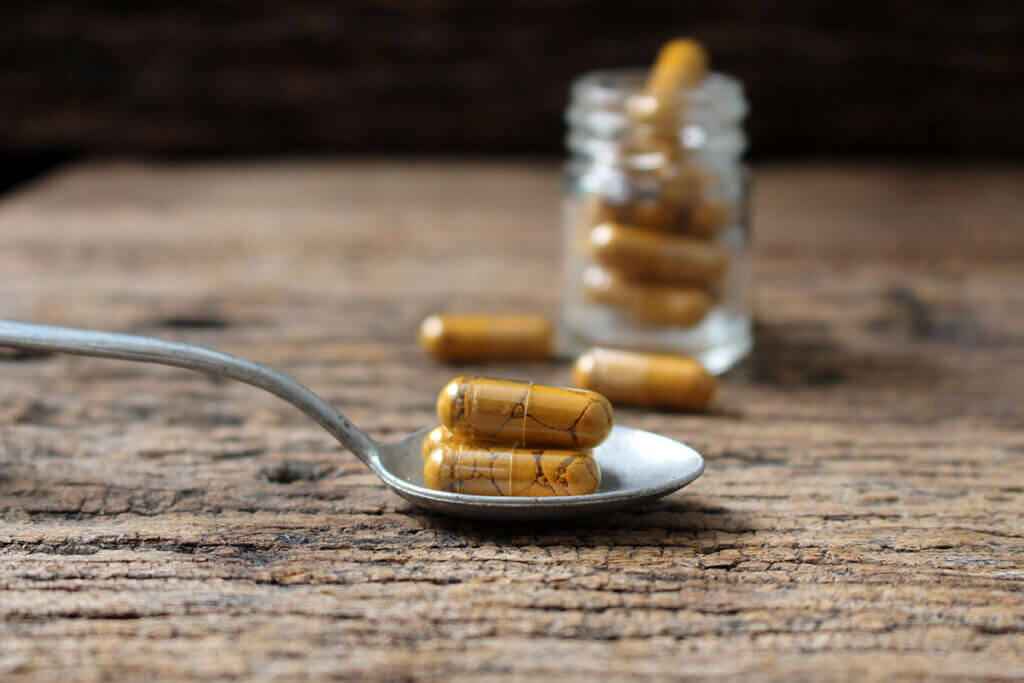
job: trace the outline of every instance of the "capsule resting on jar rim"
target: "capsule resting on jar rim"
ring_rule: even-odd
[[[708,71],[708,55],[700,43],[691,39],[679,38],[667,42],[660,49],[648,77],[645,88],[645,96],[635,98],[630,103],[630,110],[634,118],[643,120],[658,116],[671,115],[678,105],[673,100],[680,90],[692,88],[705,78]]]
[[[569,450],[516,448],[504,446],[485,446],[455,442],[434,448],[425,460],[423,472],[424,482],[428,488],[464,494],[492,496],[517,496],[522,497],[583,495],[597,492],[600,486],[600,470],[592,456],[585,452]]]
[[[728,258],[726,250],[722,246],[691,237],[662,235],[617,223],[602,223],[590,231],[589,244],[594,257],[606,266],[618,270],[632,279],[657,282],[681,284],[704,284],[712,282],[724,273]]]
[[[666,42],[660,49],[647,81],[646,88],[649,92],[655,93],[667,91],[673,91],[694,86],[704,78],[708,69],[708,56],[702,45],[697,40],[678,38]]]
[[[437,359],[448,362],[465,361],[515,360],[543,360],[551,355],[553,334],[551,324],[542,315],[528,314],[471,314],[467,315],[441,314],[428,316],[421,324],[419,332],[420,345],[425,352]]]
[[[708,293],[698,288],[683,288],[630,282],[615,272],[596,266],[588,266],[583,273],[584,296],[591,301],[621,308],[638,321],[656,325],[676,325],[687,327],[694,325],[704,318],[711,306],[712,300]]]
[[[427,433],[424,438],[422,444],[422,453],[424,460],[428,457],[431,451],[436,448],[447,444],[455,440],[454,436],[444,425],[439,425]]]
[[[578,448],[591,448],[603,442],[610,432],[614,420],[612,407],[606,398],[595,392],[552,387],[515,381],[464,376],[451,380],[440,393],[437,402],[437,414],[442,423],[460,440],[510,442],[524,447],[543,446]]]
[[[651,406],[693,411],[704,411],[713,400],[718,381],[696,361],[686,357],[595,348],[587,351],[576,360],[573,371],[574,383],[578,386],[600,392],[616,403]]]

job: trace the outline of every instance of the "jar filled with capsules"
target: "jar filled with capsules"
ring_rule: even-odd
[[[566,117],[568,125],[564,234],[564,330],[570,344],[661,351],[692,356],[715,374],[729,369],[752,349],[752,290],[749,248],[748,173],[741,160],[747,142],[741,126],[748,107],[739,81],[709,70],[706,53],[697,42],[680,38],[664,45],[651,69],[619,69],[586,73],[573,83]]]

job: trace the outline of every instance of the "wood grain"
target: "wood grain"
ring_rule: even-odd
[[[288,406],[251,388],[173,369],[70,357],[0,355],[0,679],[12,680],[316,678],[418,680],[742,678],[748,680],[1010,679],[1024,675],[1024,247],[1019,230],[1024,206],[1024,174],[1018,169],[958,170],[807,165],[758,168],[755,208],[759,314],[757,352],[728,378],[710,415],[682,415],[621,409],[620,422],[685,439],[708,455],[708,472],[692,486],[655,504],[575,523],[503,526],[452,520],[420,512],[392,494],[324,432]],[[273,365],[303,380],[380,439],[431,423],[435,392],[453,375],[477,371],[558,384],[570,378],[565,362],[443,368],[418,353],[415,326],[428,311],[506,308],[557,313],[558,173],[548,166],[479,163],[367,164],[84,165],[63,170],[0,202],[0,316],[150,334],[213,346]]]

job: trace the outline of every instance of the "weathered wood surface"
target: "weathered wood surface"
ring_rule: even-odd
[[[708,455],[708,473],[691,487],[645,507],[576,523],[500,526],[452,520],[417,511],[391,493],[319,428],[285,404],[248,387],[172,369],[79,358],[6,355],[0,361],[0,679],[331,678],[413,680],[656,678],[731,674],[753,680],[1024,677],[1024,271],[1020,216],[1024,214],[1024,172],[1010,169],[952,171],[808,166],[759,168],[755,207],[760,321],[756,354],[726,379],[714,412],[700,417],[621,409],[619,421],[688,440]],[[275,365],[320,391],[376,437],[390,438],[431,422],[434,392],[456,371],[421,357],[414,343],[415,324],[429,310],[503,307],[557,311],[557,174],[553,168],[515,165],[369,163],[341,165],[82,166],[60,172],[0,202],[0,315],[150,334],[213,346]],[[564,383],[569,368],[556,363],[485,368],[490,373]]]

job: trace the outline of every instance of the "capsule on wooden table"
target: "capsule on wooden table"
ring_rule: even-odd
[[[703,411],[710,405],[716,392],[717,380],[696,361],[686,357],[595,348],[587,351],[576,360],[573,371],[574,382],[577,386],[600,392],[616,403],[659,407],[691,411]]]
[[[484,446],[455,442],[434,448],[425,460],[423,472],[424,482],[428,488],[456,493],[491,496],[566,496],[594,493],[599,490],[601,477],[598,465],[589,453],[571,450],[517,448],[505,446]]]
[[[725,271],[728,261],[727,252],[722,246],[691,237],[662,235],[618,223],[603,223],[593,228],[590,233],[589,245],[592,253],[602,264],[619,271],[632,279],[675,284],[708,284],[720,277]]]
[[[455,436],[443,425],[439,425],[427,433],[424,438],[422,444],[422,453],[424,460],[428,457],[431,451],[438,447],[443,446],[455,441]]]
[[[603,442],[611,430],[614,420],[612,407],[606,398],[594,392],[560,388],[506,380],[464,376],[451,380],[440,393],[436,404],[439,420],[459,439],[473,441],[496,441],[512,443],[525,447],[543,446],[577,448],[591,448]]]
[[[542,315],[528,314],[440,314],[430,316],[422,321],[419,332],[420,345],[425,352],[437,359],[445,362],[515,360],[543,360],[550,356],[552,349],[553,332],[551,324]]]
[[[596,266],[588,266],[582,274],[584,295],[590,301],[618,307],[638,321],[654,325],[677,325],[685,327],[693,326],[703,319],[711,307],[712,299],[704,290],[692,287],[686,288],[630,282],[615,272]]]

